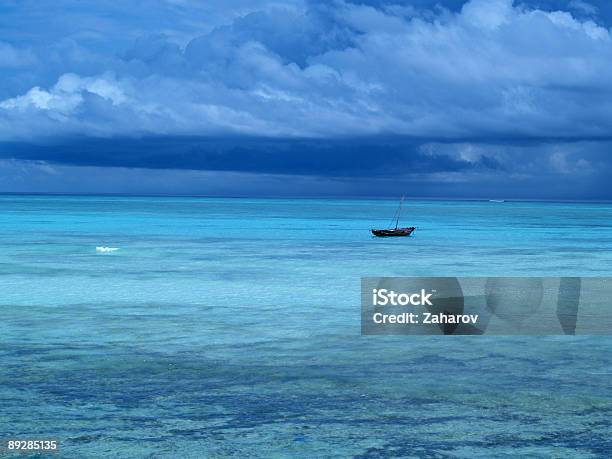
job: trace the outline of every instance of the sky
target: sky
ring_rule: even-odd
[[[146,0],[119,2],[92,0],[4,0],[0,6],[0,192],[138,193],[240,196],[396,196],[476,198],[612,200],[612,3],[605,1],[564,0],[374,0],[360,1],[338,0]]]

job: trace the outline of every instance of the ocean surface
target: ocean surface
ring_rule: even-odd
[[[303,200],[80,196],[1,196],[0,206],[0,438],[57,438],[61,451],[57,458],[317,458],[332,457],[379,458],[610,457],[612,446],[612,337],[574,337],[360,336],[360,280],[361,276],[612,276],[612,204],[594,204],[433,201],[406,201],[403,223],[418,227],[413,238],[373,239],[368,229],[387,225],[398,202],[381,200]],[[119,250],[100,252],[95,247],[111,247]]]

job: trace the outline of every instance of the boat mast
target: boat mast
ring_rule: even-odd
[[[404,196],[402,196],[397,213],[396,223],[395,228],[396,229],[398,228],[400,215],[401,214],[402,204],[404,200]]]

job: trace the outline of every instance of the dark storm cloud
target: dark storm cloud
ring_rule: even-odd
[[[500,170],[502,166],[495,157],[484,154],[467,160],[453,153],[437,153],[424,150],[421,142],[395,138],[343,139],[299,139],[233,138],[165,137],[99,139],[93,138],[72,138],[65,142],[30,144],[22,142],[8,143],[0,146],[0,157],[5,151],[5,156],[25,160],[45,160],[60,164],[96,166],[145,167],[157,169],[179,169],[233,171],[278,174],[308,175],[338,177],[353,177],[400,176],[406,174],[422,174],[471,170]]]

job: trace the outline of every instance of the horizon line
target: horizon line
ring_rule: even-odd
[[[132,193],[120,192],[116,193],[106,192],[34,192],[0,191],[0,196],[57,196],[92,197],[96,196],[107,197],[135,197],[178,198],[232,199],[278,199],[293,200],[297,199],[312,200],[398,200],[403,196],[371,196],[349,195],[323,195],[315,196],[295,195],[291,196],[283,195],[263,195],[259,196],[239,195],[217,195],[182,193]],[[493,201],[498,203],[509,202],[530,202],[553,203],[577,203],[612,204],[612,199],[560,199],[485,197],[440,197],[412,196],[404,195],[406,200],[438,201],[489,202]]]

